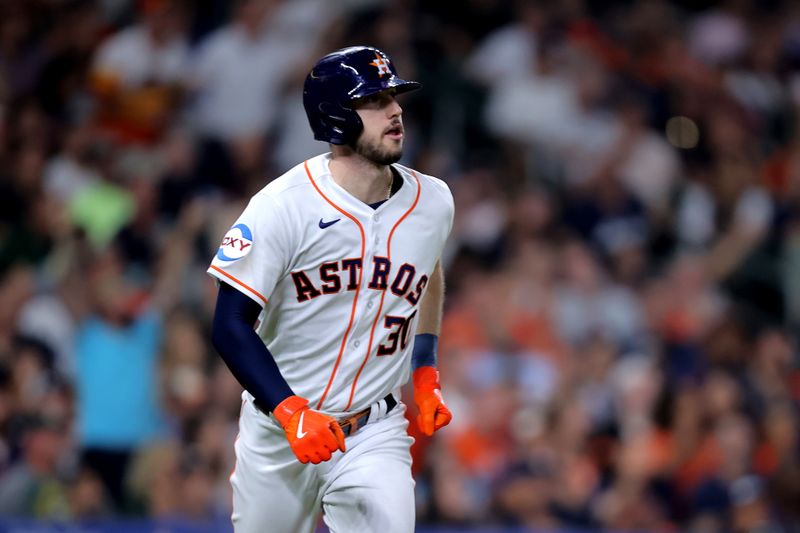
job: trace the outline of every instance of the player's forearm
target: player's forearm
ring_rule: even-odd
[[[444,293],[444,281],[441,265],[438,261],[429,280],[428,289],[420,304],[420,317],[411,358],[412,376],[414,387],[414,399],[419,412],[417,419],[419,427],[425,435],[432,436],[435,431],[448,424],[452,418],[452,414],[445,404],[442,396],[438,369],[438,337],[441,327]]]
[[[428,282],[426,292],[420,302],[419,319],[416,331],[417,334],[430,334],[439,336],[441,328],[442,314],[445,288],[443,271],[440,262],[437,262]]]
[[[252,327],[260,311],[259,305],[232,287],[222,284],[219,292],[212,331],[212,342],[215,347],[234,376],[239,382],[256,400],[257,405],[263,410],[272,411],[275,406],[294,393],[283,377],[272,355]]]
[[[419,319],[416,332],[414,348],[412,354],[412,369],[416,370],[422,367],[437,367],[438,337],[440,333],[444,294],[444,284],[443,273],[440,262],[437,262],[431,275],[427,287],[427,291],[420,302]]]

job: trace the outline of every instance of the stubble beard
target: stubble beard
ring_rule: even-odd
[[[402,156],[402,143],[395,149],[383,147],[380,142],[367,141],[362,137],[356,141],[354,148],[355,152],[365,159],[376,165],[386,166],[398,162]]]

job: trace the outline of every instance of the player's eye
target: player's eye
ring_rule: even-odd
[[[362,107],[378,108],[388,104],[395,99],[395,94],[393,90],[390,90],[366,96],[358,100],[355,107]]]
[[[379,103],[382,99],[382,95],[378,94],[373,94],[375,95],[369,95],[362,99],[363,104],[375,104]]]

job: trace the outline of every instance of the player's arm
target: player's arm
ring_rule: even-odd
[[[452,420],[452,416],[442,397],[437,366],[437,350],[442,318],[444,295],[444,275],[440,262],[437,263],[429,279],[426,292],[420,302],[419,319],[412,357],[412,364],[415,402],[419,410],[417,422],[422,432],[429,436]]]
[[[212,343],[236,379],[254,398],[259,409],[265,412],[271,411],[284,429],[292,449],[300,461],[316,463],[330,459],[336,449],[345,450],[343,431],[333,418],[310,409],[307,400],[295,395],[291,388],[282,376],[273,356],[253,328],[261,310],[261,305],[226,283],[221,282],[219,290],[212,329]]]
[[[277,405],[294,393],[281,374],[273,357],[253,328],[262,307],[255,301],[226,283],[220,282],[211,336],[212,343],[236,379],[255,398],[256,404],[263,412],[273,411]]]
[[[440,333],[442,317],[445,285],[444,280],[443,270],[438,260],[428,281],[426,292],[420,302],[419,319],[416,331],[417,335],[424,334],[430,334],[438,337]]]

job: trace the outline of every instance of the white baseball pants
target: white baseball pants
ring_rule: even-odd
[[[271,417],[257,410],[251,401],[244,401],[239,424],[240,433],[235,445],[237,463],[231,478],[233,490],[233,509],[232,520],[235,533],[313,533],[321,511],[324,521],[332,533],[413,533],[415,521],[414,481],[411,474],[410,446],[414,440],[407,434],[407,421],[404,417],[405,406],[400,402],[387,416],[369,423],[346,439],[346,453],[336,451],[331,460],[317,465],[300,463],[293,453],[282,429]]]

